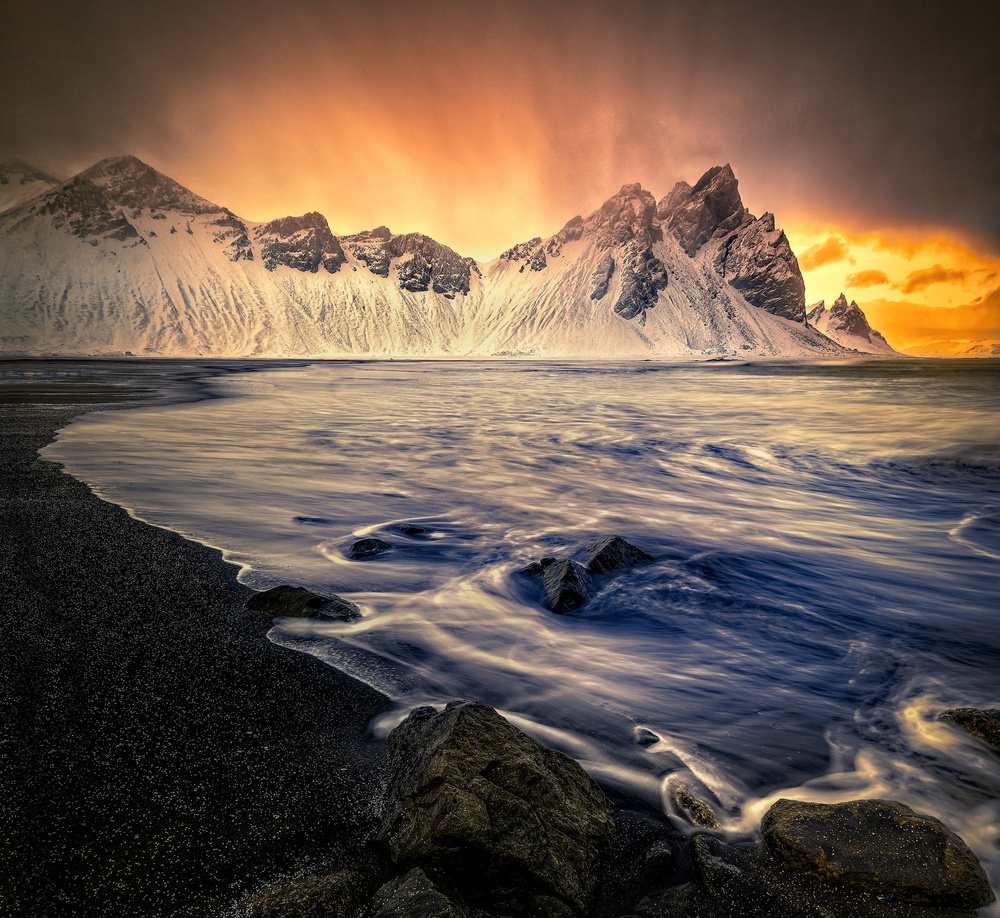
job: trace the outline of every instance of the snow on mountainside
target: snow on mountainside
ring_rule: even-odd
[[[60,185],[45,177],[37,191],[0,212],[0,352],[191,355],[328,356],[359,354],[378,356],[507,355],[616,357],[664,355],[817,356],[845,354],[841,347],[805,323],[804,289],[795,256],[769,214],[754,219],[743,206],[729,166],[712,168],[694,187],[681,183],[660,203],[638,185],[626,185],[588,218],[575,217],[556,235],[519,244],[491,262],[480,264],[419,233],[393,234],[385,227],[338,238],[318,212],[256,224],[206,200],[131,156],[105,160]]]
[[[19,160],[14,159],[0,162],[0,212],[10,209],[46,191],[59,184],[59,180]]]
[[[816,304],[808,312],[808,320],[810,324],[843,347],[853,349],[863,353],[887,356],[895,356],[899,355],[879,332],[871,328],[864,313],[853,300],[848,304],[845,295],[841,293],[830,308],[826,308],[824,300]]]

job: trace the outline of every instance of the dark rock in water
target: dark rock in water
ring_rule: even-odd
[[[442,889],[472,907],[507,916],[547,915],[556,918],[571,918],[585,912],[595,892],[600,849],[613,830],[608,802],[595,782],[570,757],[537,744],[485,704],[453,702],[441,714],[429,707],[415,709],[389,737],[388,749],[393,769],[379,839],[386,844],[398,868],[422,867]]]
[[[959,908],[980,908],[995,900],[980,862],[961,838],[933,817],[919,814],[901,803],[882,800],[861,800],[832,805],[779,799],[763,817],[761,828],[764,840],[776,860],[789,869],[837,885],[857,888],[904,902]]]
[[[643,727],[636,727],[633,732],[633,742],[643,748],[647,748],[659,742],[660,738],[655,732]]]
[[[376,538],[367,538],[353,542],[349,550],[349,555],[355,559],[362,559],[372,557],[381,553],[391,548],[391,544],[383,540]]]
[[[396,529],[404,534],[412,536],[425,534],[428,531],[424,528],[419,526],[404,523],[397,526]]]
[[[582,606],[592,593],[592,581],[589,572],[580,564],[570,559],[543,558],[540,562],[534,562],[520,571],[523,575],[541,579],[546,594],[547,604],[550,609],[559,614],[570,612]]]
[[[371,914],[373,918],[468,918],[467,912],[437,889],[420,868],[414,868],[406,874],[391,881],[381,888],[375,895]]]
[[[360,617],[361,611],[356,605],[337,596],[325,597],[314,593],[306,588],[281,585],[252,596],[244,605],[249,610],[279,617],[290,617],[329,618],[349,621]]]
[[[655,561],[654,557],[619,536],[615,535],[601,539],[586,549],[587,565],[594,574],[608,574],[625,571]]]
[[[717,829],[721,827],[721,823],[712,807],[705,801],[690,792],[685,785],[677,783],[670,786],[669,794],[671,802],[678,812],[694,824],[709,829]]]
[[[236,911],[246,918],[327,918],[358,918],[362,913],[368,898],[367,884],[363,876],[355,871],[342,871],[324,876],[311,876],[278,883],[261,890],[237,906]]]
[[[1000,752],[1000,709],[958,708],[942,712],[938,719],[952,724],[967,733],[982,740],[992,747],[995,751]]]

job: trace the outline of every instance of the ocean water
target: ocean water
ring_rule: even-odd
[[[1000,705],[1000,361],[876,361],[834,364],[447,362],[324,362],[215,379],[212,399],[186,404],[87,415],[64,430],[44,454],[136,516],[223,549],[256,589],[287,582],[341,595],[361,605],[363,618],[353,623],[281,620],[270,638],[319,657],[388,693],[394,705],[372,728],[383,735],[415,705],[471,698],[491,703],[533,736],[574,756],[599,780],[671,812],[669,788],[678,781],[712,802],[730,833],[751,832],[770,803],[782,795],[824,801],[886,796],[935,815],[964,835],[1000,887],[1000,768],[986,748],[935,719],[946,707]],[[543,556],[582,558],[588,543],[618,533],[655,556],[656,563],[604,581],[586,607],[566,617],[548,611],[520,569]],[[389,552],[361,562],[347,557],[351,542],[370,535],[393,544]],[[427,530],[410,536],[397,529],[404,522]]]

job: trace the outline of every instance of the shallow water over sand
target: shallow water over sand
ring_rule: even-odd
[[[732,831],[752,828],[776,795],[832,800],[883,795],[936,815],[964,834],[1000,886],[1000,780],[995,756],[934,718],[947,706],[1000,706],[1000,367],[996,361],[898,362],[835,365],[623,364],[423,362],[337,363],[229,377],[212,384],[220,400],[87,416],[67,429],[45,454],[139,517],[219,547],[244,566],[243,580],[260,589],[285,581],[343,595],[362,606],[364,618],[349,624],[286,620],[275,627],[272,639],[314,654],[387,692],[397,705],[376,728],[385,732],[414,704],[472,697],[493,704],[542,741],[567,750],[600,779],[669,808],[665,787],[676,779],[715,799]],[[590,604],[571,616],[553,615],[517,570],[542,556],[582,556],[590,541],[618,533],[657,557],[655,564],[603,582]],[[367,535],[385,539],[393,549],[367,561],[348,559],[349,544]],[[655,734],[652,746],[634,742],[640,727]],[[427,530],[406,536],[402,522]]]

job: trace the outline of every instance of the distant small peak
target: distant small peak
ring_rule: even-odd
[[[376,238],[388,241],[392,237],[392,233],[387,226],[382,225],[368,232],[368,235],[372,238]]]
[[[842,291],[834,302],[832,309],[846,310],[848,307],[848,302],[845,295]]]

